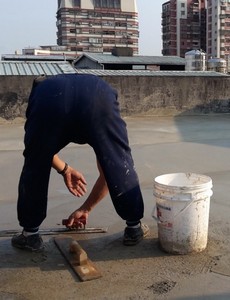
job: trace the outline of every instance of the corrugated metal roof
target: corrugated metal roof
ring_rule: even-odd
[[[221,73],[209,71],[162,71],[140,70],[110,70],[88,69],[76,69],[71,66],[68,62],[38,62],[6,61],[0,61],[0,76],[5,75],[17,75],[38,76],[42,74],[49,75],[55,75],[65,73],[65,74],[72,73],[93,74],[99,76],[181,76],[197,76],[208,77],[213,76],[218,77],[230,77],[229,75]]]
[[[149,65],[185,65],[185,59],[177,56],[116,56],[111,54],[89,53],[88,52],[83,54],[74,62],[76,63],[80,60],[85,56],[92,60],[102,64],[129,64],[144,65],[148,64]]]
[[[67,61],[72,61],[76,58],[72,56],[62,55],[24,55],[4,54],[6,55],[2,55],[2,61],[64,61],[69,60]]]
[[[38,76],[42,74],[47,75],[55,75],[63,73],[76,73],[76,70],[67,62],[47,62],[39,61],[41,62],[11,61],[0,61],[0,75],[25,75],[30,76],[28,75],[34,76],[32,75]]]
[[[221,73],[210,71],[160,71],[140,70],[108,70],[88,69],[76,69],[76,72],[80,74],[91,74],[99,76],[151,76],[149,77],[157,76],[157,77],[161,76],[167,77],[171,76],[182,77],[212,77],[230,77],[229,75]]]

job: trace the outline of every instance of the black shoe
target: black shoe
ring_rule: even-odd
[[[27,237],[23,235],[23,232],[22,234],[14,236],[11,241],[12,246],[22,249],[30,251],[36,251],[38,252],[43,250],[44,248],[43,240],[39,234],[35,234],[28,236]]]
[[[127,227],[125,229],[124,233],[123,244],[127,246],[132,246],[137,244],[141,241],[142,241],[144,237],[146,237],[149,233],[149,227],[145,224],[141,224],[141,226],[137,228]]]

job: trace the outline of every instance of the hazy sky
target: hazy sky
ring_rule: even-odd
[[[37,47],[40,45],[56,45],[56,22],[57,0],[0,0],[0,55],[5,54],[14,54],[15,50],[21,50],[26,47]],[[139,45],[139,55],[161,55],[162,42],[161,39],[161,18],[162,4],[167,0],[137,0],[139,15],[139,28],[140,32]]]

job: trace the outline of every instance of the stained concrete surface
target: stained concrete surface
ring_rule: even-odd
[[[108,233],[76,235],[72,235],[86,251],[89,257],[102,272],[103,278],[83,283],[79,281],[53,243],[53,236],[43,236],[46,250],[42,253],[27,253],[11,247],[9,237],[0,237],[0,300],[51,299],[97,299],[101,300],[110,299],[198,299],[230,299],[230,258],[229,254],[230,238],[230,229],[229,225],[230,205],[229,201],[230,187],[229,183],[230,177],[230,115],[204,115],[206,116],[174,117],[146,117],[126,118],[130,143],[145,202],[145,213],[144,222],[150,226],[151,235],[140,244],[134,247],[126,247],[122,245],[124,222],[116,215],[109,196],[100,203],[91,214],[88,226],[99,227],[108,227]],[[157,175],[175,172],[193,172],[210,176],[213,181],[213,194],[211,200],[208,247],[203,252],[186,255],[172,255],[164,252],[159,248],[157,226],[151,215],[155,202],[153,195],[153,180]],[[18,120],[12,124],[3,121],[0,125],[0,167],[1,173],[0,188],[1,192],[0,199],[0,230],[9,229],[19,229],[16,213],[17,184],[23,162],[23,123]],[[69,194],[65,187],[60,175],[52,170],[50,182],[48,212],[42,228],[58,227],[62,219],[66,217],[84,201]],[[81,146],[71,144],[60,153],[63,159],[83,172],[88,182],[89,190],[97,176],[93,151],[86,145]]]

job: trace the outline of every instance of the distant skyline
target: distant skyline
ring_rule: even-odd
[[[37,47],[41,45],[56,45],[56,22],[57,0],[25,0],[21,1],[15,0],[1,0],[0,21],[0,55],[5,54],[13,54],[17,51],[21,52],[23,48],[30,47]],[[161,56],[162,45],[161,34],[161,22],[162,4],[167,1],[163,0],[136,0],[139,14],[139,29],[140,33],[139,42],[139,55],[148,55]]]

